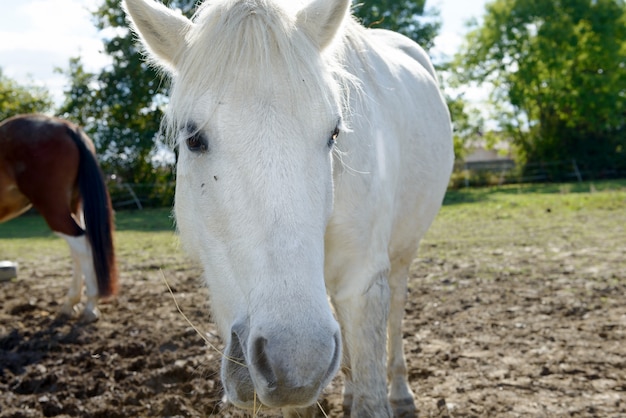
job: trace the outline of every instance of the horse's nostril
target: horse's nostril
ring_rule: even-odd
[[[269,359],[266,352],[267,338],[260,337],[253,342],[252,363],[259,373],[266,381],[266,387],[271,390],[275,389],[277,386],[277,379]]]

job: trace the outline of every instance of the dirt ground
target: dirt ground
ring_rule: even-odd
[[[405,327],[405,343],[412,385],[421,417],[626,417],[626,249],[623,225],[614,224],[612,237],[579,237],[578,229],[543,231],[550,239],[535,239],[532,227],[518,223],[520,231],[510,231],[516,238],[493,244],[486,235],[482,244],[435,230],[424,243],[413,269]],[[223,403],[219,376],[219,352],[208,345],[221,346],[208,315],[208,295],[199,283],[200,270],[189,263],[170,263],[164,268],[159,260],[134,262],[128,254],[120,261],[124,280],[120,297],[102,307],[102,320],[86,326],[74,320],[61,323],[55,319],[72,271],[66,250],[20,267],[20,280],[0,283],[0,417],[196,417],[209,416],[238,417],[245,415]],[[340,416],[340,377],[329,386],[320,405],[330,417]],[[197,332],[178,311],[163,279],[168,280],[181,309],[202,335]],[[261,411],[258,416],[276,416],[275,411]]]

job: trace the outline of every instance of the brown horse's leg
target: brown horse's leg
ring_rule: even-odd
[[[82,291],[83,277],[85,282],[86,288],[87,301],[83,313],[83,320],[86,322],[92,322],[98,319],[100,315],[97,308],[98,294],[98,289],[96,277],[93,264],[93,259],[92,250],[84,230],[78,222],[82,223],[81,215],[83,211],[78,211],[77,215],[72,215],[68,209],[67,213],[61,214],[47,213],[44,217],[52,230],[65,240],[70,248],[72,258],[74,265],[73,277],[71,285],[69,289],[66,303],[62,306],[62,314],[71,316],[74,311],[74,307],[80,300]]]
[[[69,242],[75,238],[58,232],[57,235],[65,240],[70,248],[70,251],[73,264],[73,274],[66,300],[61,309],[61,313],[63,316],[72,317],[74,313],[74,308],[80,301],[82,290],[82,283],[83,272],[81,266],[81,255],[71,247],[73,246]]]
[[[74,308],[80,301],[83,285],[83,276],[86,284],[87,302],[83,314],[83,319],[87,322],[95,321],[100,316],[97,307],[98,292],[96,278],[93,263],[92,250],[82,225],[80,217],[81,212],[73,214],[78,205],[76,199],[77,195],[70,182],[55,187],[49,184],[46,190],[31,190],[33,205],[41,214],[52,231],[64,239],[68,244],[73,262],[73,277],[68,292],[67,298],[61,309],[61,315],[72,316]]]
[[[34,207],[39,210],[52,231],[65,240],[69,246],[73,263],[73,274],[66,300],[61,309],[61,315],[72,317],[74,313],[76,305],[80,302],[83,286],[83,275],[87,284],[87,291],[89,300],[85,310],[85,316],[92,320],[97,318],[97,313],[93,299],[97,296],[88,294],[94,292],[93,285],[89,287],[89,283],[95,283],[95,280],[92,263],[91,248],[87,241],[86,235],[83,229],[78,223],[78,219],[74,217],[68,208],[54,210],[39,208],[42,202],[38,201],[38,204]],[[97,295],[97,287],[95,291]]]
[[[52,231],[75,237],[80,236],[85,234],[84,229],[80,226],[68,207],[57,210],[52,210],[48,209],[44,211],[40,208],[41,204],[39,202],[34,204],[34,206],[41,214]]]
[[[92,250],[87,239],[86,235],[74,236],[57,233],[60,237],[64,238],[69,245],[74,263],[74,279],[70,288],[67,301],[63,308],[62,313],[72,315],[75,305],[79,302],[82,289],[82,276],[84,276],[86,285],[87,303],[83,312],[83,321],[88,322],[92,322],[98,319],[100,315],[97,305],[98,297],[98,288],[93,263]]]

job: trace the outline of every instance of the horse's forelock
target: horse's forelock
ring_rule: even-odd
[[[243,1],[226,0],[214,2],[206,2],[199,8],[194,17],[195,28],[189,34],[185,51],[173,81],[171,96],[173,104],[169,106],[165,126],[168,138],[175,138],[177,133],[187,125],[189,116],[210,90],[212,103],[201,103],[206,120],[195,121],[200,127],[210,118],[213,110],[226,90],[234,88],[238,91],[252,93],[264,89],[270,90],[278,83],[288,83],[298,90],[293,99],[298,98],[291,106],[297,106],[321,94],[320,87],[328,84],[323,72],[311,71],[310,62],[319,59],[320,52],[315,45],[296,29],[296,16],[274,0],[247,0]],[[334,58],[327,62],[331,74],[342,73],[341,67]],[[302,83],[305,79],[311,82]]]

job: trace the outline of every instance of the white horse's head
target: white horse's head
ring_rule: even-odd
[[[256,399],[270,407],[301,406],[312,404],[337,371],[341,356],[341,335],[327,299],[324,280],[324,234],[333,206],[331,152],[341,124],[342,100],[331,66],[324,57],[346,18],[350,0],[316,0],[298,11],[289,11],[270,0],[218,0],[204,3],[191,21],[152,0],[125,0],[124,6],[151,59],[170,73],[173,79],[166,128],[179,147],[175,209],[176,219],[184,249],[202,263],[211,294],[213,314],[227,344],[221,375],[229,400],[240,406],[252,406]]]

